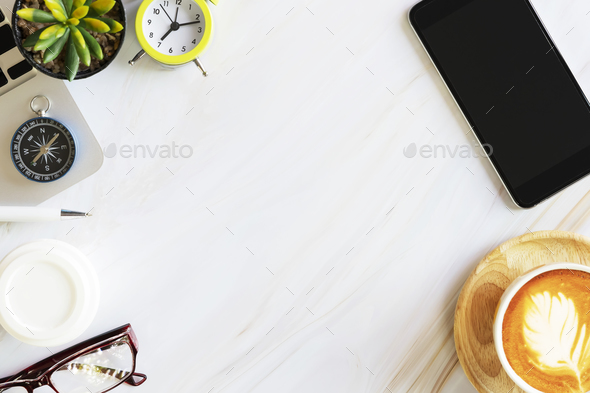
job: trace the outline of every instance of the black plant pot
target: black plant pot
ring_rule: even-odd
[[[23,37],[21,30],[17,25],[17,23],[20,18],[16,13],[21,7],[23,0],[16,0],[13,10],[12,22],[14,39],[15,39],[18,49],[28,62],[32,66],[42,73],[51,77],[58,79],[67,80],[65,73],[55,73],[37,63],[33,58],[32,52],[25,50],[22,45]],[[110,58],[98,68],[91,70],[78,71],[74,79],[76,80],[90,77],[98,73],[108,67],[116,57],[122,48],[127,29],[125,9],[121,0],[116,0],[119,5],[119,16],[120,22],[123,26],[121,33],[119,45],[115,52]]]

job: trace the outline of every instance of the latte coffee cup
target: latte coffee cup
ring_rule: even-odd
[[[494,345],[503,368],[514,383],[527,393],[555,393],[560,392],[585,393],[590,391],[590,267],[572,263],[552,263],[532,270],[519,277],[510,284],[503,294],[497,307],[493,328]]]

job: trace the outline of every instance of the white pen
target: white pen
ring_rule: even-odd
[[[66,210],[55,208],[50,208],[15,206],[0,206],[0,222],[31,222],[54,221],[82,218],[90,216],[92,214],[82,212]]]

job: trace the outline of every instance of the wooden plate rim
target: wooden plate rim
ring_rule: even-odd
[[[590,248],[590,237],[585,236],[577,233],[555,230],[546,230],[529,233],[515,237],[504,242],[486,255],[475,267],[465,282],[460,293],[455,310],[454,319],[454,332],[455,348],[461,365],[468,379],[478,392],[492,392],[489,387],[484,385],[471,374],[471,370],[465,359],[465,354],[462,348],[463,340],[459,337],[461,330],[462,321],[464,321],[470,294],[464,288],[470,288],[477,277],[478,273],[488,266],[490,260],[495,258],[495,256],[502,253],[516,245],[527,242],[544,239],[553,239],[558,240],[562,239],[573,240],[585,244]]]

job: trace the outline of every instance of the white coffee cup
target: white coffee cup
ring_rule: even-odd
[[[540,274],[553,270],[566,269],[582,271],[590,274],[590,267],[579,264],[562,262],[558,262],[541,266],[529,271],[515,279],[506,289],[500,299],[496,311],[493,328],[493,338],[496,351],[502,366],[512,381],[520,388],[528,393],[544,393],[526,383],[513,369],[508,361],[507,357],[504,350],[502,333],[504,316],[512,299],[521,288],[527,283]]]
[[[27,344],[46,347],[59,346],[78,338],[90,325],[99,309],[100,289],[98,277],[91,263],[83,253],[73,246],[61,241],[43,239],[22,245],[9,253],[0,263],[0,325],[12,336]]]

